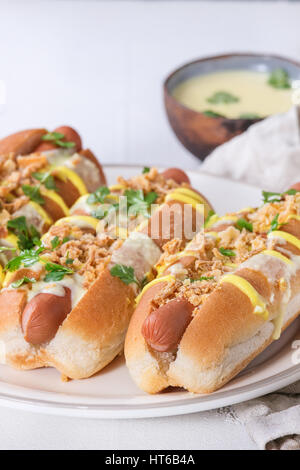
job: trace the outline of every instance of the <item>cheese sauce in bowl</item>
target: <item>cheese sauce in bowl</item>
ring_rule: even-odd
[[[172,72],[164,82],[164,98],[167,115],[172,128],[178,138],[185,147],[196,156],[203,160],[214,148],[246,130],[251,125],[271,115],[288,111],[292,107],[295,89],[300,84],[300,64],[289,59],[276,56],[257,54],[231,54],[227,55],[209,57],[188,63]]]
[[[265,117],[277,113],[288,111],[292,104],[292,84],[287,74],[284,69],[278,69],[272,73],[261,72],[249,70],[230,70],[201,75],[190,78],[178,85],[173,92],[173,96],[181,103],[192,110],[209,113],[210,111],[232,119],[244,118],[255,119]],[[279,76],[277,82],[275,82],[275,75]],[[279,81],[281,76],[287,79]],[[275,86],[272,83],[271,79],[272,75]]]

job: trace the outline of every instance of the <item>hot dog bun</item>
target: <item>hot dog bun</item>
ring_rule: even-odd
[[[44,129],[29,129],[12,134],[0,140],[0,155],[4,155],[11,152],[15,153],[19,155],[26,155],[32,153],[37,147],[41,141],[42,136],[48,132]]]
[[[140,388],[149,393],[156,393],[170,386],[181,387],[195,393],[210,393],[221,387],[237,374],[255,357],[280,335],[300,313],[300,240],[300,196],[286,196],[286,201],[273,203],[255,211],[251,217],[253,228],[257,228],[263,219],[262,231],[256,235],[248,234],[249,240],[257,236],[256,246],[261,245],[256,255],[247,255],[246,261],[232,263],[224,260],[215,252],[222,265],[213,268],[216,279],[210,281],[206,275],[193,284],[188,278],[190,271],[182,278],[176,278],[176,270],[166,269],[162,278],[147,286],[141,295],[129,327],[125,343],[125,354],[127,366],[134,380]],[[264,226],[274,210],[278,211],[280,223],[279,230],[268,230]],[[194,273],[200,273],[204,263],[216,263],[205,258],[209,252],[209,233],[205,237],[208,244],[208,249],[199,256]],[[233,227],[228,227],[217,235],[222,243],[234,236],[236,232]],[[177,314],[182,300],[186,300],[181,313],[186,315],[186,328],[182,335],[183,320],[178,323]],[[187,317],[186,304],[187,300],[194,308],[192,320]],[[241,239],[247,235],[245,231],[236,237],[239,245]],[[204,286],[201,292],[201,283],[211,283],[211,289]],[[232,249],[222,247],[225,252],[232,255]],[[165,306],[169,306],[167,314]],[[177,272],[182,273],[177,266]]]
[[[20,267],[21,274],[17,271],[10,273],[10,277],[5,279],[5,287],[0,294],[0,309],[3,313],[4,320],[0,338],[3,353],[1,361],[22,369],[46,366],[56,367],[62,374],[75,379],[86,378],[100,370],[114,358],[123,348],[125,335],[135,304],[135,298],[146,278],[154,275],[156,264],[162,253],[162,230],[159,214],[163,213],[166,208],[171,208],[182,204],[181,186],[163,182],[160,174],[156,173],[152,184],[166,185],[157,196],[162,198],[162,202],[150,218],[145,214],[142,222],[128,230],[128,238],[111,239],[112,226],[105,226],[99,231],[97,225],[98,220],[89,215],[72,215],[56,223],[42,239],[43,245],[41,254],[36,262],[28,268]],[[199,197],[192,189],[185,186],[191,200],[189,215],[191,226],[196,227],[195,221],[199,210],[205,211],[195,203],[199,201]],[[145,231],[145,227],[149,226],[153,217],[158,221],[158,238],[151,238],[152,234]],[[46,280],[52,268],[58,273],[58,277]],[[106,196],[116,202],[117,194],[112,191]],[[12,284],[26,276],[26,280],[21,286]],[[124,281],[122,276],[124,272],[134,277]],[[145,180],[138,177],[139,184],[145,184]],[[126,186],[120,189],[120,196],[126,190]],[[84,231],[85,227],[90,228],[91,224],[93,230]],[[93,203],[93,209],[97,208],[97,203]],[[147,193],[152,194],[150,185]],[[55,248],[51,243],[55,239]],[[65,275],[60,276],[61,269]],[[174,232],[171,226],[171,237]],[[134,180],[129,184],[137,184]]]

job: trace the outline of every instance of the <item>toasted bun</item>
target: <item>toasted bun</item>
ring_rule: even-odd
[[[84,156],[97,166],[97,167],[99,171],[100,182],[99,186],[103,186],[107,184],[106,176],[105,175],[102,166],[99,161],[90,149],[83,149],[85,150],[81,150],[79,153]]]
[[[100,276],[92,285],[59,328],[53,340],[41,347],[34,347],[25,341],[21,326],[21,316],[26,304],[26,292],[21,290],[5,290],[0,293],[1,314],[0,319],[0,341],[2,358],[0,354],[0,362],[9,364],[18,369],[30,369],[44,366],[54,366],[63,374],[73,379],[79,379],[88,377],[99,371],[109,363],[122,351],[126,332],[134,307],[134,292],[132,288],[121,282],[118,278],[111,276],[109,270],[104,270]]]
[[[26,155],[32,153],[37,147],[41,141],[42,136],[48,132],[44,129],[29,129],[12,134],[0,140],[0,154],[6,154],[12,152],[21,155]]]
[[[249,282],[267,303],[269,316],[267,320],[261,315],[255,314],[251,299],[240,289],[233,284],[224,282],[208,297],[186,330],[179,344],[177,352],[159,354],[146,343],[141,331],[144,320],[151,313],[151,300],[163,287],[164,283],[155,284],[152,289],[145,292],[133,316],[126,339],[125,356],[130,373],[139,387],[149,393],[156,393],[169,386],[183,387],[193,393],[210,393],[224,385],[272,342],[275,328],[272,320],[278,316],[285,290],[281,290],[278,283],[284,275],[283,263],[274,257],[269,261],[268,272],[273,272],[272,286],[262,272],[253,270],[243,265],[234,273]],[[282,328],[283,331],[300,313],[300,269],[292,273],[290,281],[290,299],[286,307]]]

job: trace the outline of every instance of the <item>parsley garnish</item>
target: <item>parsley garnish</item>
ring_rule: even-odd
[[[70,148],[75,147],[75,143],[73,142],[66,142],[61,140],[66,136],[64,134],[56,132],[51,132],[42,136],[42,140],[44,141],[48,141],[52,142],[56,145],[60,147],[66,148]]]
[[[146,217],[149,217],[149,210],[152,203],[154,203],[158,196],[157,192],[149,192],[145,196],[143,190],[135,190],[131,189],[125,191],[123,195],[127,197],[127,202],[128,210],[130,210],[130,214],[135,216],[141,214]]]
[[[38,247],[40,248],[27,249],[23,251],[16,257],[12,259],[6,264],[5,269],[7,271],[13,272],[20,268],[21,264],[25,267],[29,267],[38,262],[39,260],[39,254],[45,249],[42,247]]]
[[[60,240],[58,236],[55,236],[51,241],[51,245],[53,250],[56,249],[59,245],[60,244]]]
[[[6,251],[16,251],[16,248],[5,246],[0,246],[0,253],[2,253]]]
[[[230,257],[235,257],[236,255],[234,251],[229,249],[226,249],[222,247],[220,247],[219,250],[220,253],[225,256]]]
[[[203,114],[209,117],[215,117],[223,118],[227,117],[225,116],[224,115],[211,110],[207,110],[203,111]]]
[[[72,269],[65,267],[55,263],[48,262],[45,264],[45,268],[48,273],[46,275],[44,279],[45,282],[58,281],[62,280],[66,274],[73,274],[74,272]]]
[[[204,227],[206,227],[209,221],[213,215],[215,215],[214,209],[213,211],[212,209],[208,211],[208,214],[206,218],[204,223]]]
[[[290,78],[288,73],[285,69],[281,68],[280,68],[273,70],[268,80],[268,84],[275,88],[280,89],[287,89],[291,88]]]
[[[201,276],[200,278],[192,279],[190,279],[190,283],[191,281],[192,283],[197,281],[212,280],[214,279],[214,276]]]
[[[89,204],[104,203],[105,201],[106,195],[107,197],[110,193],[110,192],[109,188],[105,186],[100,186],[95,192],[90,194],[87,199],[87,203]]]
[[[134,269],[130,266],[128,266],[120,264],[115,264],[110,270],[111,275],[115,277],[118,277],[121,281],[127,285],[134,283],[141,287],[141,285],[134,275]]]
[[[42,173],[41,173],[36,172],[32,174],[33,178],[37,180],[47,188],[45,189],[53,190],[57,190],[54,179],[50,172]]]
[[[294,189],[290,189],[282,193],[274,192],[262,191],[263,198],[263,202],[266,203],[280,202],[284,196],[285,195],[295,195],[295,194],[300,191]]]
[[[26,276],[24,276],[24,277],[12,283],[11,286],[14,288],[18,288],[22,285],[28,283],[35,283],[36,281],[36,279],[34,278],[29,278]]]
[[[247,220],[243,218],[239,218],[236,223],[236,225],[241,231],[244,228],[250,232],[253,232],[253,227],[252,223],[248,222]]]
[[[35,245],[39,245],[40,241],[40,233],[36,230],[34,226],[27,227],[26,219],[24,215],[10,220],[7,223],[7,228],[13,232],[18,238],[18,246],[20,250],[30,249],[34,247]]]
[[[261,119],[261,116],[257,115],[259,114],[252,113],[248,112],[250,113],[243,113],[238,117],[241,119]]]
[[[142,174],[146,174],[150,172],[150,167],[144,167],[142,173]]]
[[[219,91],[215,93],[210,97],[209,98],[208,97],[206,101],[213,104],[226,104],[235,103],[239,101],[239,98],[235,96],[228,92],[224,91]]]
[[[32,201],[42,205],[45,203],[44,199],[41,194],[40,191],[40,185],[38,186],[32,186],[25,184],[23,186],[22,184],[22,189],[25,195]]]
[[[74,263],[74,259],[70,258],[69,257],[69,252],[67,252],[67,258],[65,264],[70,265],[68,264],[72,264]]]
[[[286,225],[286,223],[281,223],[281,225],[278,221],[279,214],[276,214],[272,221],[271,222],[270,226],[270,230],[267,232],[270,233],[273,231],[277,230],[284,225]]]

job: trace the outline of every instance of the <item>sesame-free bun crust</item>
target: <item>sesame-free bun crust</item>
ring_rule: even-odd
[[[274,325],[272,321],[278,315],[282,296],[278,288],[273,290],[275,299],[268,305],[269,317],[266,321],[262,316],[254,313],[254,308],[248,296],[233,284],[224,282],[209,296],[187,328],[174,355],[158,354],[147,344],[141,332],[143,323],[151,311],[151,300],[163,287],[165,282],[154,284],[152,289],[146,291],[133,315],[126,339],[125,346],[125,352],[126,362],[132,377],[139,387],[149,393],[156,393],[170,386],[182,387],[191,392],[198,393],[210,393],[221,387],[237,374],[273,341]],[[291,294],[289,302],[286,307],[282,331],[286,329],[292,321],[296,319],[300,312],[300,269],[292,277],[290,282]],[[236,274],[250,282],[260,295],[268,297],[270,293],[267,280],[261,272],[245,268],[241,265]],[[275,257],[272,261],[274,268],[277,262],[277,277],[279,280],[282,274],[280,263]]]
[[[10,135],[0,140],[0,156],[11,152],[15,153],[19,155],[26,155],[32,153],[37,147],[40,144],[42,136],[48,132],[44,129],[31,129],[27,130],[24,130]]]
[[[26,342],[21,327],[21,316],[26,304],[26,292],[21,290],[3,290],[0,294],[0,343],[2,355],[0,353],[0,362],[8,364],[18,369],[29,369],[52,366],[57,368],[64,375],[73,379],[80,379],[88,377],[99,371],[114,359],[123,349],[125,335],[134,307],[134,292],[132,288],[121,282],[118,278],[112,276],[107,268],[87,291],[57,331],[56,335],[48,344],[35,347]]]

